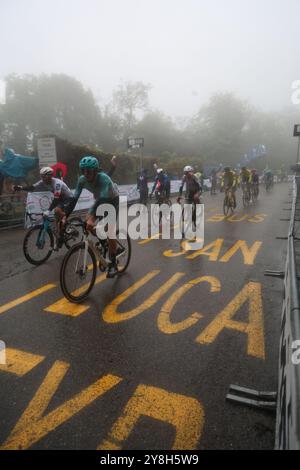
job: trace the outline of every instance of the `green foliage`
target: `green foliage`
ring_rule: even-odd
[[[112,153],[120,155],[115,178],[119,183],[134,182],[140,166],[140,158],[139,151],[127,153],[127,136],[143,137],[145,141],[143,152],[143,165],[153,174],[153,163],[157,163],[168,170],[170,174],[180,176],[185,165],[189,164],[201,169],[203,165],[214,165],[220,163],[234,165],[240,161],[242,155],[258,144],[265,144],[268,152],[268,165],[278,169],[283,162],[288,166],[295,161],[297,141],[292,136],[293,124],[299,120],[296,107],[277,113],[264,113],[254,109],[248,104],[230,93],[215,94],[191,119],[182,121],[179,127],[171,118],[156,110],[148,110],[148,96],[151,86],[140,82],[124,82],[114,91],[111,103],[101,110],[90,90],[86,90],[76,79],[62,74],[37,76],[31,75],[9,75],[6,80],[7,101],[5,105],[0,105],[0,139],[4,140],[6,146],[11,147],[21,154],[31,153],[36,146],[37,137],[50,134],[73,143],[65,145],[60,158],[70,164],[70,178],[74,181],[76,176],[78,159],[88,151],[102,157],[105,165]]]

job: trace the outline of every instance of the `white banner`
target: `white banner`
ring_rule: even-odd
[[[53,194],[50,192],[35,192],[31,193],[28,193],[27,197],[26,206],[26,213],[33,214],[40,214],[47,210],[48,210],[53,198]],[[136,184],[132,185],[122,185],[118,186],[120,196],[127,196],[128,202],[139,201],[139,192]],[[75,207],[74,211],[79,211],[89,209],[92,205],[94,201],[94,198],[92,193],[85,189],[83,190],[80,197]],[[178,193],[181,183],[180,179],[175,181],[171,181],[171,193]],[[30,218],[25,221],[25,226],[27,227],[31,225]],[[153,182],[148,183],[149,191],[151,191],[153,184]],[[74,193],[74,190],[71,191]]]

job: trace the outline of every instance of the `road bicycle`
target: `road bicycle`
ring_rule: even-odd
[[[194,200],[185,199],[183,204],[182,205],[182,210],[180,224],[180,229],[182,234],[182,238],[185,238],[186,233],[192,232],[194,233],[196,232],[197,224],[197,205]],[[191,211],[187,210],[187,208],[185,209],[184,205],[191,205]],[[203,201],[201,197],[200,200],[199,204],[203,204]]]
[[[247,208],[250,204],[251,199],[251,195],[249,187],[250,186],[246,183],[242,183],[242,199],[244,208]]]
[[[26,213],[26,217],[30,219],[34,224],[26,233],[23,243],[23,249],[24,255],[28,262],[36,266],[41,265],[49,259],[53,251],[57,251],[64,245],[69,249],[76,243],[82,240],[83,236],[82,223],[82,219],[79,217],[73,217],[69,218],[59,234],[54,226],[54,216],[52,218],[41,213]]]
[[[173,219],[173,214],[171,210],[172,203],[170,199],[166,198],[164,192],[155,191],[155,201],[151,211],[152,217],[152,221],[153,225],[161,224],[163,220],[167,222],[172,223]]]
[[[71,248],[66,254],[61,265],[60,276],[60,286],[65,297],[71,302],[78,303],[84,300],[90,293],[96,281],[98,266],[101,273],[106,272],[110,263],[108,237],[104,239],[98,238],[96,234],[88,232],[85,221],[82,225],[84,235],[82,241]],[[116,258],[118,271],[117,276],[123,274],[128,267],[131,257],[131,242],[128,233],[124,233],[117,230],[116,235],[117,251]]]
[[[211,177],[211,189],[210,191],[211,195],[216,195],[217,183],[217,177]]]
[[[272,191],[274,184],[274,183],[273,179],[266,179],[265,182],[265,188],[267,193],[270,193]]]
[[[251,197],[253,204],[256,204],[258,198],[259,192],[259,186],[256,182],[256,184],[252,184],[251,189]]]
[[[226,216],[230,213],[233,214],[234,212],[235,207],[235,203],[232,189],[226,189],[225,191],[225,195],[223,205],[223,211],[225,216]]]

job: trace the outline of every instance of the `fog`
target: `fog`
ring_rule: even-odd
[[[291,105],[292,83],[300,78],[299,45],[299,30],[300,4],[298,0],[95,0],[0,0],[1,22],[0,35],[1,53],[0,80],[11,73],[21,74],[64,73],[76,78],[92,90],[99,104],[103,105],[109,101],[113,91],[121,81],[140,81],[153,85],[149,97],[150,105],[173,117],[193,115],[215,92],[229,91],[248,101],[259,109],[268,111],[280,109]]]

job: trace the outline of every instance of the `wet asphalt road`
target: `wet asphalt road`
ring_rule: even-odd
[[[264,270],[283,270],[287,243],[275,237],[287,235],[288,223],[278,219],[288,219],[289,184],[277,185],[271,195],[263,194],[255,207],[242,209],[238,192],[239,207],[234,217],[226,219],[222,216],[222,195],[205,195],[205,246],[202,252],[184,251],[177,240],[149,240],[133,243],[133,255],[127,273],[118,279],[99,281],[84,304],[76,307],[64,300],[59,285],[59,268],[64,252],[59,253],[42,266],[36,268],[29,265],[22,255],[23,229],[0,232],[1,265],[0,270],[0,339],[7,344],[7,366],[0,366],[0,448],[67,449],[273,449],[274,443],[275,415],[230,403],[225,400],[230,383],[260,390],[276,391],[279,335],[283,285],[281,280],[264,276]]]

